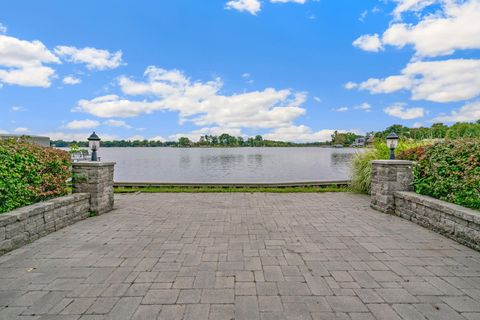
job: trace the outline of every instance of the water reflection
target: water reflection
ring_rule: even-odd
[[[349,165],[354,154],[352,153],[332,153],[330,157],[331,159],[331,164],[336,167],[344,167]]]
[[[193,148],[186,149],[173,148],[102,148],[99,156],[105,161],[115,161],[117,164],[115,168],[115,181],[120,182],[260,182],[287,182],[343,180],[348,178],[350,169],[349,165],[353,154],[362,150],[357,149],[301,148]]]

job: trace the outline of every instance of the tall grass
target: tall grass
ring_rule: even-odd
[[[371,160],[384,160],[389,159],[390,152],[386,145],[386,143],[382,141],[378,141],[373,144],[373,146],[366,151],[361,153],[357,153],[353,158],[352,162],[351,179],[349,187],[350,190],[355,192],[369,194],[371,186]],[[396,154],[408,149],[424,145],[432,144],[432,141],[425,140],[421,141],[409,140],[401,140],[396,150]]]

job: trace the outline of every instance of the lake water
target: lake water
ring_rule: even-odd
[[[361,149],[340,148],[342,149],[310,147],[311,148],[103,148],[98,151],[102,161],[116,161],[115,176],[115,182],[170,182],[217,183],[293,182],[347,180],[349,176],[351,156],[357,152],[361,152]]]

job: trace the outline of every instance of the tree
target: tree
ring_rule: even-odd
[[[186,147],[191,145],[191,140],[190,142],[189,138],[185,137],[180,137],[178,141],[179,148],[180,147]]]

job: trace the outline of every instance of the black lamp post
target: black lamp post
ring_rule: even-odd
[[[89,143],[89,148],[91,149],[92,153],[91,157],[91,161],[98,161],[97,155],[97,151],[100,147],[100,139],[94,131],[88,139]]]
[[[392,131],[387,137],[386,139],[388,148],[390,149],[390,160],[395,160],[395,150],[398,145],[399,139],[398,135],[394,134],[396,133]]]

